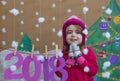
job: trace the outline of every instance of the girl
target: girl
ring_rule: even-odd
[[[62,31],[63,39],[63,47],[62,54],[63,52],[63,57],[65,60],[66,64],[64,68],[68,73],[68,77],[67,81],[93,81],[93,78],[96,74],[98,70],[98,67],[95,54],[94,53],[90,47],[87,47],[85,46],[86,38],[87,31],[85,25],[83,21],[75,16],[71,16],[71,17],[67,19],[63,25]],[[57,71],[57,75],[61,77],[62,77],[60,73],[58,72]],[[59,62],[58,60],[57,66],[59,66]]]

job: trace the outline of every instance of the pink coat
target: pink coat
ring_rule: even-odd
[[[77,59],[75,65],[71,66],[70,68],[66,66],[64,68],[68,73],[68,77],[67,81],[94,81],[93,78],[96,74],[98,70],[98,66],[95,54],[94,53],[90,47],[87,47],[88,51],[88,53],[86,54],[82,54],[82,56]],[[68,53],[67,53],[63,51],[62,50],[63,56],[63,57],[65,60],[65,62],[68,58]],[[57,71],[57,75],[61,77],[62,77],[60,73],[58,72]],[[58,67],[59,65],[59,61],[57,65]]]

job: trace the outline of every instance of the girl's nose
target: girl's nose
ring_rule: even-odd
[[[74,32],[72,32],[72,36],[75,36],[77,34]]]

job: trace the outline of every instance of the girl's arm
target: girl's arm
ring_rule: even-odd
[[[90,47],[86,48],[88,49],[88,53],[86,54],[84,54],[80,57],[76,59],[76,61],[78,64],[80,69],[82,69],[87,75],[92,76],[96,75],[98,71],[98,66],[95,54],[94,53]]]

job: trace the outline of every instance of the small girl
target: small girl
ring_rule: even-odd
[[[64,68],[68,73],[68,76],[67,81],[91,81],[95,80],[93,78],[96,74],[98,70],[98,66],[95,54],[94,53],[90,47],[85,46],[87,32],[86,26],[82,20],[75,16],[71,16],[71,17],[67,19],[63,25],[62,31],[63,39],[63,47],[62,54],[63,52],[63,57],[65,60],[66,64]],[[62,77],[60,73],[58,72],[57,71],[57,75],[61,77]],[[57,66],[61,65],[60,64],[58,60]]]

